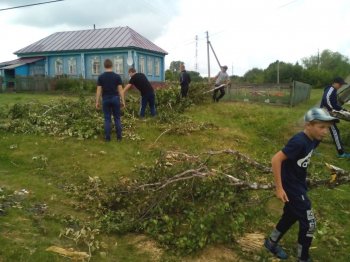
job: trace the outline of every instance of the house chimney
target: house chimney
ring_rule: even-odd
[[[94,23],[93,26],[94,31],[96,28]]]

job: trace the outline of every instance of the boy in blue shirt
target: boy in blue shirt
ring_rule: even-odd
[[[104,115],[104,121],[105,141],[108,142],[111,140],[110,132],[111,134],[111,116],[113,115],[117,138],[118,141],[121,141],[122,137],[122,128],[120,116],[120,106],[125,107],[124,97],[121,77],[117,74],[113,72],[113,65],[111,59],[105,59],[104,64],[105,72],[99,75],[97,82],[96,97],[96,109],[100,109],[100,98],[102,94],[102,107]]]
[[[307,169],[313,152],[320,142],[326,135],[330,126],[339,120],[329,115],[329,113],[319,108],[313,108],[304,115],[305,127],[303,131],[298,133],[291,138],[283,149],[275,154],[272,159],[272,169],[274,176],[276,191],[276,195],[281,201],[285,203],[282,216],[275,228],[266,240],[264,244],[267,249],[280,259],[287,259],[288,256],[278,243],[282,237],[295,222],[299,221],[298,248],[298,262],[310,262],[309,251],[316,226],[316,221],[311,207],[311,203],[307,195],[307,186],[306,181]]]
[[[344,84],[348,84],[344,81],[344,79],[340,77],[336,77],[333,81],[332,85],[329,86],[325,88],[321,102],[320,107],[328,110],[328,112],[332,112],[332,110],[338,110],[336,111],[346,110],[340,106],[338,102],[337,95],[337,90],[341,88]],[[344,150],[343,143],[342,143],[339,130],[336,124],[332,124],[330,127],[330,132],[337,149],[339,159],[340,158],[350,158],[350,154],[345,152]]]

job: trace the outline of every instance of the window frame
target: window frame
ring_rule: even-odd
[[[99,75],[101,72],[101,59],[98,57],[94,57],[91,61],[91,71],[92,75]],[[94,66],[97,64],[99,66]]]
[[[68,74],[71,75],[77,75],[77,59],[73,57],[71,57],[70,59],[69,57],[68,64]],[[73,69],[72,71],[70,70]]]
[[[118,74],[123,75],[124,73],[124,56],[122,55],[116,55],[113,60],[113,65],[115,69],[115,72]],[[119,63],[117,62],[119,59]],[[121,59],[121,63],[120,61]],[[117,66],[118,65],[120,66]]]
[[[139,70],[137,70],[141,73],[145,74],[145,68],[146,70],[145,65],[145,58],[142,54],[140,57],[139,55]]]
[[[63,74],[63,59],[61,58],[56,58],[55,63],[55,75],[58,76],[62,76]]]
[[[154,72],[156,77],[160,77],[161,73],[161,62],[160,58],[155,58],[155,72]]]
[[[154,72],[154,58],[152,57],[147,57],[147,75],[152,76],[153,76]]]

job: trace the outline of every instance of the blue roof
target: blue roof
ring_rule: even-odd
[[[15,52],[16,55],[22,55],[34,53],[38,54],[50,52],[73,51],[88,50],[104,49],[127,48],[131,47],[164,54],[168,53],[129,27],[117,27],[115,28],[111,28],[97,29],[74,31],[58,32],[53,34],[30,45]]]

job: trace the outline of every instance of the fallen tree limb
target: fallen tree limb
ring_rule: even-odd
[[[148,187],[149,188],[156,188],[155,191],[157,191],[164,188],[169,185],[177,182],[191,179],[196,177],[200,177],[202,178],[207,177],[211,175],[213,175],[213,173],[208,171],[209,170],[205,167],[202,166],[197,169],[190,169],[176,175],[162,182],[157,182],[148,184],[144,184],[137,187],[136,190],[138,189],[142,189],[143,190]]]
[[[91,256],[85,252],[76,251],[73,249],[65,249],[61,247],[56,246],[52,246],[48,248],[47,247],[46,251],[53,252],[62,256],[70,259],[74,261],[82,261],[89,260]]]
[[[158,191],[165,188],[170,185],[178,182],[192,179],[197,178],[207,178],[213,176],[221,175],[228,179],[228,182],[234,187],[247,190],[274,190],[275,188],[274,183],[262,183],[246,181],[235,177],[229,174],[224,173],[218,170],[214,169],[209,170],[207,166],[202,165],[197,169],[192,169],[186,170],[169,178],[165,180],[153,183],[140,185],[133,190],[143,190],[149,188],[154,191]],[[334,187],[343,184],[350,183],[350,173],[342,169],[332,165],[326,164],[332,173],[331,179],[307,179],[307,185],[311,188],[322,186],[329,186]],[[337,178],[334,178],[334,174],[336,174]]]
[[[237,157],[239,159],[243,160],[248,163],[252,165],[254,167],[259,169],[260,170],[264,173],[269,174],[267,173],[272,173],[272,169],[258,162],[246,155],[236,150],[228,149],[224,149],[226,150],[214,151],[208,151],[206,154],[212,155],[227,154],[233,155]]]
[[[153,143],[154,144],[158,143],[157,142],[160,138],[162,136],[171,130],[171,128],[170,128],[168,129],[167,129],[161,133]]]

